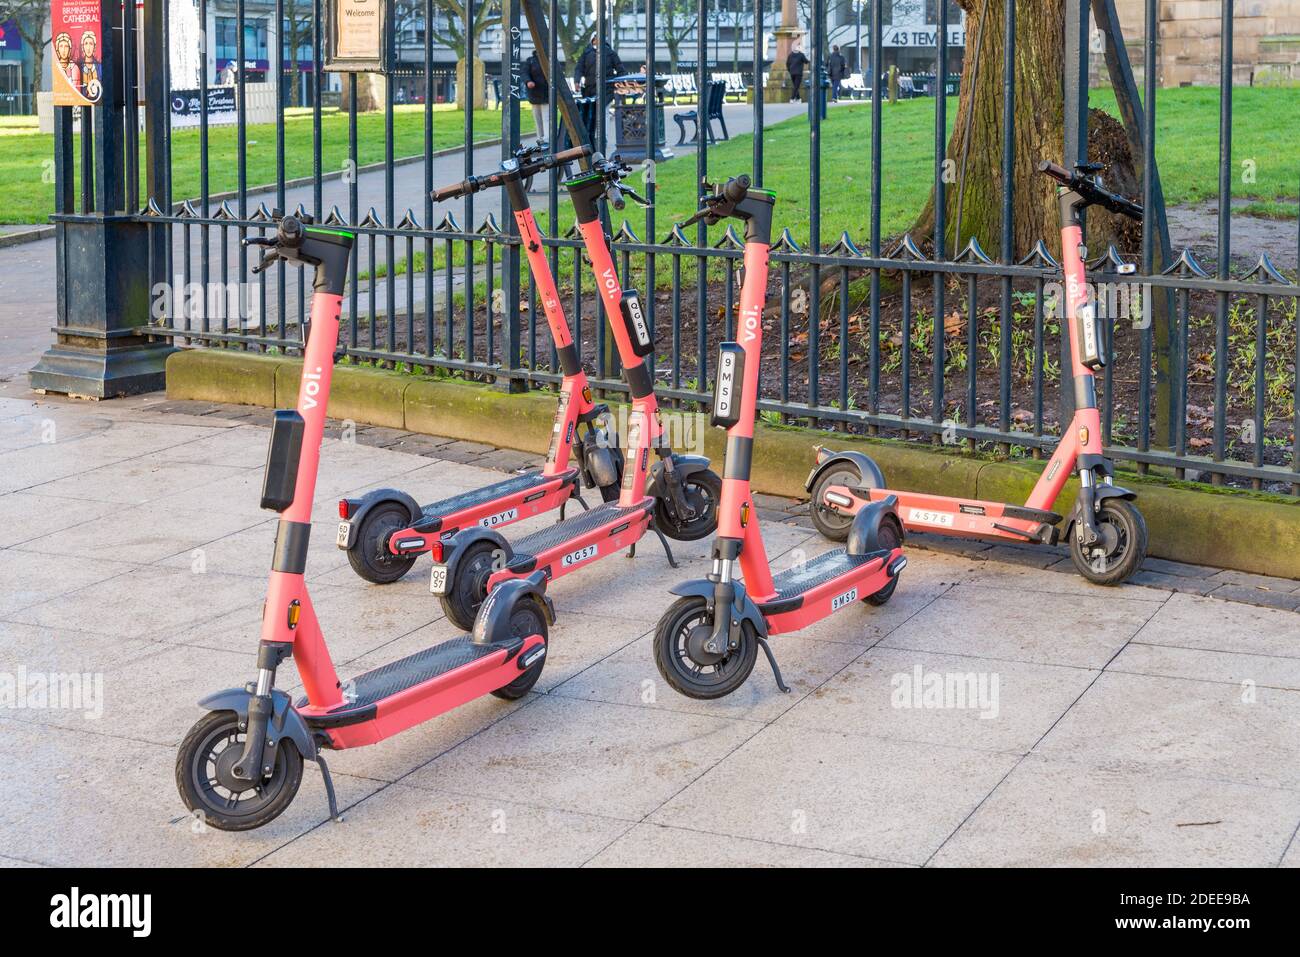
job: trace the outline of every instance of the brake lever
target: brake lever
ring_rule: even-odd
[[[619,189],[636,203],[644,208],[649,208],[654,205],[646,198],[637,193],[636,191],[624,185],[620,184]]]
[[[278,250],[273,249],[263,255],[259,263],[250,271],[255,275],[261,273],[273,263],[281,258],[279,254]],[[274,243],[257,243],[253,245],[274,245]]]

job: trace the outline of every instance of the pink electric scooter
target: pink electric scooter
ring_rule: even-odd
[[[1088,297],[1080,211],[1093,204],[1140,221],[1143,207],[1102,187],[1095,164],[1080,164],[1074,173],[1046,160],[1037,169],[1057,182],[1066,295],[1065,308],[1071,352],[1076,412],[1024,506],[888,489],[882,472],[873,460],[861,452],[818,449],[817,461],[805,485],[811,492],[813,522],[821,533],[832,540],[845,540],[856,514],[869,503],[896,497],[900,517],[909,531],[1050,545],[1065,537],[1075,569],[1090,582],[1107,585],[1122,583],[1140,567],[1146,552],[1147,530],[1133,492],[1113,484],[1114,466],[1102,453],[1100,414],[1096,402],[1094,370],[1105,365],[1106,359],[1094,309]],[[1051,510],[1069,478],[1077,473],[1080,484],[1078,496],[1067,518]]]
[[[526,695],[541,674],[553,612],[540,575],[508,581],[492,592],[470,634],[459,635],[342,683],[337,675],[307,591],[304,577],[321,445],[338,338],[340,307],[355,238],[352,232],[313,225],[305,218],[286,216],[278,220],[275,238],[249,238],[245,244],[270,246],[255,273],[277,259],[315,267],[314,290],[297,409],[275,412],[260,504],[280,516],[262,625],[256,682],[212,694],[199,703],[210,712],[196,722],[181,743],[176,764],[176,782],[184,804],[220,830],[247,830],[266,824],[285,810],[300,787],[304,757],[320,764],[332,817],[338,817],[333,785],[321,751],[370,745],[487,693],[511,700]],[[275,685],[277,666],[292,655],[306,693],[295,702]]]

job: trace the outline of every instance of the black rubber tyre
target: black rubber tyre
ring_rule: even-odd
[[[303,758],[292,741],[283,738],[276,752],[276,761],[270,778],[259,785],[249,784],[246,788],[229,774],[228,768],[242,753],[245,734],[239,730],[239,718],[233,711],[214,711],[206,714],[196,722],[180,745],[175,768],[176,783],[183,803],[192,812],[201,812],[206,824],[224,831],[242,831],[258,828],[278,817],[292,801],[300,786],[303,768]],[[236,749],[223,758],[230,748]]]
[[[365,580],[377,584],[388,584],[398,581],[410,570],[418,556],[413,554],[400,556],[392,554],[388,549],[388,542],[393,533],[410,525],[411,521],[407,508],[398,502],[383,502],[367,512],[355,534],[355,540],[347,552],[349,562],[356,573]]]
[[[677,515],[670,500],[662,497],[656,500],[654,517],[657,527],[668,537],[678,541],[694,541],[713,535],[716,530],[722,487],[722,479],[709,468],[690,475],[685,481],[683,492],[688,503],[695,511],[695,517],[685,522]]]
[[[448,595],[439,598],[446,617],[454,626],[463,631],[472,631],[478,611],[486,597],[488,579],[497,570],[494,566],[497,546],[490,540],[479,540],[470,545],[458,561],[455,576]]]
[[[892,517],[885,517],[880,526],[877,538],[881,548],[892,550],[901,546],[903,541],[903,536],[898,521]],[[899,578],[897,574],[888,584],[873,594],[866,597],[864,601],[874,606],[883,606],[890,600],[898,585]]]
[[[1110,498],[1103,501],[1097,515],[1097,523],[1107,538],[1115,537],[1108,550],[1095,549],[1086,554],[1078,542],[1074,527],[1069,537],[1069,545],[1071,558],[1078,572],[1089,581],[1103,585],[1119,584],[1128,579],[1140,566],[1145,557],[1147,545],[1147,529],[1142,515],[1133,503],[1124,499]]]
[[[692,628],[709,624],[706,600],[700,596],[682,597],[668,608],[658,623],[653,643],[653,653],[658,670],[670,687],[687,697],[706,700],[721,698],[733,692],[747,680],[754,666],[758,649],[757,637],[750,622],[743,622],[739,647],[716,661],[702,662],[693,658],[687,646]]]
[[[857,486],[863,484],[863,478],[857,466],[849,462],[837,462],[819,477],[811,490],[810,513],[814,526],[821,535],[832,541],[842,542],[847,540],[854,516],[841,513],[821,505],[826,488],[834,485],[847,486]]]
[[[533,634],[540,634],[548,651],[548,629],[545,615],[536,601],[526,597],[512,612],[509,622],[511,637],[526,637]],[[537,682],[542,672],[547,655],[543,655],[536,663],[526,669],[517,679],[506,685],[491,692],[494,696],[506,700],[515,700],[527,694]]]

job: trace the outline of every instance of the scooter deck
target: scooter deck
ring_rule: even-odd
[[[411,687],[500,651],[516,649],[524,643],[521,638],[500,642],[475,643],[469,634],[448,640],[362,674],[351,680],[351,686],[356,696],[355,700],[331,709],[332,713],[364,707]]]
[[[894,554],[902,556],[901,548],[893,551],[881,550],[859,555],[850,554],[843,548],[835,548],[780,573],[773,578],[774,594],[757,605],[767,620],[770,634],[779,634],[798,630],[852,603],[869,597],[888,585],[892,578],[888,568]]]
[[[565,484],[576,480],[577,469],[571,469],[549,476],[540,470],[531,471],[479,488],[470,490],[424,506],[421,510],[421,518],[411,527],[418,532],[426,533],[440,530],[447,517],[482,506],[486,503],[526,494],[530,489],[539,489],[551,483]]]
[[[553,565],[558,561],[561,568],[551,568],[551,578],[562,571],[624,546],[630,533],[634,542],[644,530],[633,527],[653,508],[654,500],[649,498],[634,506],[622,508],[617,501],[607,502],[526,536],[513,544],[513,556],[507,564],[507,570],[513,574],[528,573],[543,565]],[[559,554],[581,545],[595,549],[588,555]]]
[[[908,532],[930,532],[964,538],[994,538],[1045,543],[1054,543],[1056,536],[1055,526],[1064,518],[1055,512],[1008,504],[905,491],[901,492],[860,486],[845,486],[850,495],[857,499],[852,507],[838,510],[846,514],[855,514],[867,501],[881,501],[892,495],[898,498],[898,514]]]

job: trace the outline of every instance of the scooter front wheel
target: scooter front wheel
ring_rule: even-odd
[[[707,654],[701,646],[713,624],[706,599],[700,596],[688,596],[680,599],[667,610],[658,623],[653,643],[654,656],[658,670],[670,687],[688,697],[707,700],[724,697],[737,689],[747,680],[754,666],[758,649],[757,637],[750,622],[742,622],[739,646],[721,655]]]
[[[409,571],[416,559],[416,555],[395,555],[389,549],[389,540],[394,533],[410,525],[410,516],[405,506],[397,502],[387,501],[377,505],[365,515],[356,533],[355,541],[347,553],[349,562],[356,573],[365,580],[377,584],[389,584],[397,581]]]
[[[176,782],[182,801],[189,810],[200,815],[206,824],[224,831],[241,831],[255,829],[272,821],[286,809],[298,791],[302,779],[303,760],[295,745],[285,738],[280,741],[270,776],[255,782],[235,778],[232,769],[242,755],[246,734],[241,729],[238,715],[231,711],[213,711],[198,720],[185,737],[178,752],[175,772]]]
[[[692,474],[684,480],[683,497],[693,512],[693,517],[687,518],[677,514],[671,500],[663,496],[655,502],[655,524],[669,537],[678,541],[694,541],[715,534],[722,487],[721,478],[709,468]]]
[[[1103,501],[1096,515],[1096,523],[1102,534],[1102,542],[1094,546],[1084,546],[1078,541],[1077,528],[1073,529],[1069,539],[1070,554],[1077,571],[1090,582],[1103,585],[1119,584],[1128,579],[1140,566],[1145,557],[1147,545],[1147,529],[1140,511],[1128,499],[1108,498]]]

